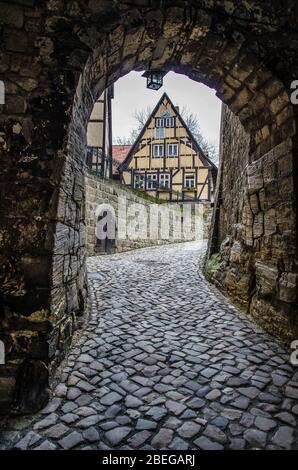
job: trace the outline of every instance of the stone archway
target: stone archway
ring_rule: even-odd
[[[5,4],[4,13],[6,28],[3,74],[7,90],[7,102],[4,108],[4,132],[1,139],[4,158],[1,180],[3,184],[2,233],[2,253],[1,336],[6,346],[7,364],[1,370],[1,408],[25,411],[30,408],[25,399],[18,400],[22,383],[31,383],[28,401],[36,389],[43,388],[36,371],[51,371],[65,355],[79,316],[85,309],[86,290],[84,236],[84,159],[86,144],[86,126],[94,102],[106,87],[131,70],[162,68],[185,74],[216,89],[219,96],[238,117],[250,137],[249,159],[246,167],[238,170],[253,172],[268,155],[282,155],[285,147],[294,162],[296,128],[294,111],[289,99],[290,72],[287,67],[282,74],[280,57],[283,50],[262,39],[260,31],[268,22],[268,30],[273,27],[270,19],[274,18],[277,44],[279,42],[278,31],[283,26],[276,7],[269,11],[263,10],[260,2],[249,12],[235,1],[223,7],[221,2],[213,2],[212,7],[207,9],[204,1],[183,2],[165,2],[161,9],[152,1],[119,3],[118,7],[110,8],[109,2],[92,1],[88,6],[83,2],[47,1],[42,6],[22,7]],[[281,266],[280,279],[290,282],[298,276],[293,262],[285,263],[285,244],[277,261]],[[291,249],[290,254],[292,262],[297,253],[294,183],[290,199],[292,204]],[[48,373],[42,373],[44,389],[48,384]],[[253,33],[260,38],[257,48],[252,37]],[[47,395],[39,393],[42,400],[35,405],[41,406]],[[268,250],[265,262],[270,265],[271,258]],[[291,38],[288,36],[289,56],[291,52]],[[240,32],[243,21],[247,30]],[[253,254],[257,248],[253,246],[249,249]],[[279,59],[274,65],[273,56]],[[246,188],[238,187],[240,193]]]

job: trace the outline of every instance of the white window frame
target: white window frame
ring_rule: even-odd
[[[190,189],[194,189],[196,185],[196,179],[194,174],[186,174],[184,178],[184,187]],[[189,184],[190,180],[192,183],[193,184]]]
[[[145,187],[145,174],[141,173],[138,173],[134,174],[134,188],[137,189],[144,189]]]
[[[147,173],[147,189],[150,190],[155,190],[157,187],[157,174],[155,173]]]
[[[164,139],[165,137],[165,128],[163,127],[156,127],[155,130],[155,139]]]
[[[168,143],[167,148],[167,153],[168,157],[178,157],[179,155],[179,144],[177,143]],[[174,148],[177,149],[177,152],[173,153],[173,150]]]
[[[164,156],[164,145],[162,144],[153,144],[152,152],[152,156],[155,158],[160,158]],[[158,149],[157,151],[155,150]]]
[[[164,128],[164,120],[165,122],[164,118],[156,118],[155,127],[158,128]]]
[[[170,189],[171,180],[170,173],[160,173],[159,178],[159,183],[162,188],[165,188]]]
[[[175,121],[174,117],[169,117],[165,118],[165,127],[170,128],[174,127],[175,123]]]

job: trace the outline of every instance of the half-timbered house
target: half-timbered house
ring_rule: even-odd
[[[217,168],[200,147],[179,112],[178,108],[174,106],[168,95],[164,93],[152,112],[140,134],[124,161],[119,168],[122,183],[150,194],[160,199],[164,199],[174,202],[190,201],[201,202],[212,202],[217,172]]]
[[[87,158],[86,162],[89,169],[98,175],[105,178],[112,178],[112,166],[112,100],[114,96],[114,89],[113,85],[106,89],[95,103],[88,122],[87,131]]]

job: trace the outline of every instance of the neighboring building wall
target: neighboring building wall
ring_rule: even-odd
[[[113,85],[103,92],[100,97],[95,103],[91,114],[89,120],[87,128],[87,143],[88,147],[87,162],[88,167],[93,171],[103,177],[108,178],[112,177],[112,111]]]
[[[145,218],[152,207],[161,208],[165,210],[172,211],[177,214],[177,221],[181,220],[181,214],[180,207],[175,205],[159,204],[155,204],[137,195],[128,189],[123,189],[122,185],[115,181],[105,180],[89,173],[85,176],[86,188],[86,243],[87,255],[91,256],[100,254],[96,247],[97,242],[95,233],[97,216],[95,215],[97,206],[101,204],[109,204],[114,208],[116,216],[117,224],[125,221],[125,214],[119,216],[118,207],[118,197],[125,196],[128,208],[132,203],[139,204],[140,210]],[[120,252],[143,247],[194,240],[195,238],[193,233],[186,236],[181,236],[179,223],[173,223],[170,217],[170,232],[171,236],[170,240],[161,238],[153,239],[148,238],[144,239],[135,239],[129,238],[116,240],[116,251]],[[200,205],[204,222],[204,229],[203,238],[207,239],[209,233],[212,209],[211,204]],[[159,221],[159,229],[160,227],[160,219]]]
[[[295,264],[295,221],[292,157],[291,141],[286,141],[275,148],[256,161],[251,161],[249,153],[250,139],[237,117],[224,106],[222,120],[222,138],[221,159],[209,254],[220,252],[221,262],[214,278],[216,284],[223,289],[236,301],[240,304],[267,330],[283,340],[298,337],[298,322],[296,298],[298,290],[298,277]]]

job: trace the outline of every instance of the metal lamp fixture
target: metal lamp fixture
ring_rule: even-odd
[[[147,87],[148,89],[157,90],[161,88],[163,84],[163,78],[166,74],[167,72],[166,71],[158,70],[150,70],[145,72],[141,75],[146,78],[147,78]]]

